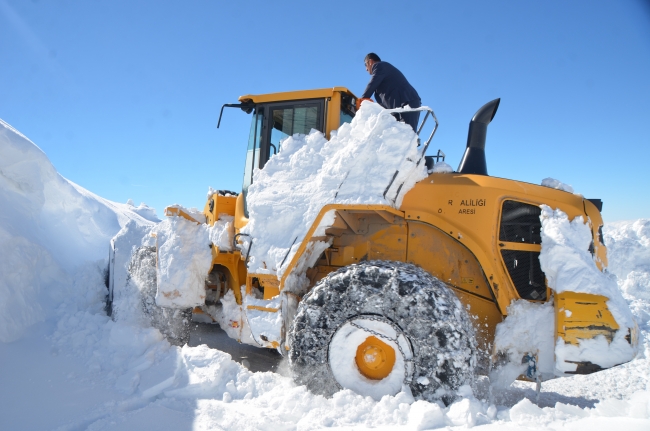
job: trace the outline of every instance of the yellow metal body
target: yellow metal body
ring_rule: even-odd
[[[585,206],[591,203],[576,195],[537,185],[481,175],[432,174],[407,193],[399,210],[382,205],[327,205],[321,211],[280,281],[275,276],[248,274],[247,289],[249,293],[254,279],[263,287],[265,298],[271,298],[280,292],[287,278],[306,256],[312,241],[331,241],[331,245],[306,273],[312,286],[335,269],[364,260],[389,260],[413,263],[423,268],[452,288],[458,297],[466,306],[474,321],[480,349],[490,351],[496,326],[507,314],[508,304],[520,297],[501,257],[501,250],[520,250],[541,252],[541,245],[499,241],[499,228],[503,201],[512,200],[537,206],[543,204],[562,209],[572,219],[581,215],[586,220]],[[335,221],[323,237],[313,236],[322,220],[331,211],[335,211]],[[606,264],[605,248],[594,235],[594,243],[602,263]],[[596,232],[603,222],[597,212],[589,218]],[[610,314],[604,301],[598,304],[603,313]],[[545,298],[552,297],[549,290]],[[565,333],[557,333],[562,338]],[[267,295],[267,282],[270,291]]]
[[[227,285],[233,292],[238,303],[242,302],[241,291],[238,287],[244,285],[247,274],[246,266],[240,251],[229,252],[225,251],[220,251],[217,246],[212,246],[212,265],[213,271],[222,271],[227,277]],[[204,214],[208,225],[212,225],[219,220],[219,216],[223,214],[231,216],[236,216],[238,200],[240,196],[221,196],[216,193],[208,198],[204,210]]]
[[[274,275],[247,273],[242,253],[221,251],[213,247],[213,269],[227,273],[229,287],[233,288],[238,304],[243,303],[239,287],[245,284],[248,295],[259,288],[267,300],[282,293],[286,281],[293,271],[303,270],[305,261],[316,262],[305,271],[311,286],[338,268],[365,260],[387,260],[413,263],[421,267],[450,287],[467,308],[476,328],[480,349],[489,353],[493,341],[496,325],[506,317],[508,305],[520,296],[502,257],[502,251],[541,252],[541,244],[501,241],[499,231],[503,202],[509,200],[537,207],[543,204],[560,209],[571,219],[582,217],[592,228],[594,257],[601,270],[607,266],[606,247],[599,241],[599,230],[602,226],[602,216],[592,203],[577,195],[537,185],[488,176],[453,173],[434,173],[418,183],[405,195],[400,209],[379,205],[326,205],[320,212],[280,280]],[[605,334],[609,339],[618,328],[607,307],[606,298],[576,293],[555,295],[556,319],[556,336],[574,345],[579,340]],[[244,96],[238,99],[243,103],[265,103],[296,100],[321,99],[325,100],[325,134],[329,138],[331,131],[339,127],[342,96],[356,100],[350,91],[342,87],[324,89]],[[368,378],[383,378],[394,362],[383,342],[369,339],[357,353],[357,365]],[[208,224],[213,224],[222,213],[234,216],[235,232],[239,232],[248,222],[244,209],[244,196],[228,197],[215,195],[209,197],[204,212]],[[323,236],[314,236],[322,221],[330,212],[334,212],[334,223],[326,229]],[[309,256],[314,241],[326,241],[331,245],[319,256]],[[285,332],[291,322],[292,314],[288,313],[285,317]],[[258,311],[278,312],[282,310],[257,307]],[[544,301],[552,298],[552,292],[547,288]],[[571,310],[570,317],[564,310]]]
[[[165,207],[164,212],[165,216],[169,217],[176,216],[182,217],[190,221],[201,224],[201,222],[197,220],[188,213],[181,208],[171,206],[173,207]]]
[[[556,332],[567,344],[579,345],[579,339],[589,339],[601,335],[611,342],[619,326],[607,307],[607,296],[570,292],[563,292],[555,295],[555,306],[557,311],[556,322]]]
[[[204,214],[206,218],[206,223],[211,226],[218,220],[220,214],[225,214],[230,216],[234,216],[236,211],[237,196],[221,196],[217,194],[213,194],[206,203],[204,210]]]

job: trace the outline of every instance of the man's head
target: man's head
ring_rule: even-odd
[[[381,61],[378,55],[374,53],[370,53],[365,56],[364,61],[365,67],[369,74],[372,74],[372,66],[376,63]]]

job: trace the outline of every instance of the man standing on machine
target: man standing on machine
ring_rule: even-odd
[[[421,106],[421,100],[417,92],[410,84],[401,72],[388,62],[381,61],[378,55],[374,53],[370,53],[365,56],[364,62],[366,69],[371,76],[371,78],[364,91],[357,103],[357,110],[363,100],[369,100],[373,94],[378,104],[387,109],[391,109],[409,106],[412,108],[417,108]],[[417,129],[420,113],[419,111],[398,114],[394,114],[398,120],[402,121],[410,125],[417,133]]]

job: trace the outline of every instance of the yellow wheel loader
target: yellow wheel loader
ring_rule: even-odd
[[[241,194],[216,190],[207,200],[203,213],[209,226],[228,216],[233,218],[236,246],[229,251],[212,246],[211,270],[206,276],[206,305],[194,308],[194,316],[207,316],[230,294],[241,310],[241,315],[221,323],[231,337],[240,338],[243,330],[249,331],[256,345],[277,350],[288,357],[297,382],[326,395],[345,387],[376,398],[408,388],[417,399],[445,399],[463,384],[471,383],[476,370],[486,373],[499,354],[494,348],[496,325],[508,318],[508,305],[519,299],[539,304],[553,302],[555,341],[577,346],[582,341],[605,336],[610,342],[618,331],[626,331],[626,339],[634,348],[638,338],[634,328],[620,328],[607,306],[608,297],[583,293],[550,291],[538,258],[541,250],[541,204],[565,212],[571,220],[580,216],[589,223],[593,240],[590,250],[600,270],[606,268],[607,258],[602,236],[601,201],[542,186],[487,175],[485,145],[487,128],[496,113],[500,98],[481,107],[471,120],[465,153],[456,172],[431,173],[404,194],[401,206],[332,204],[324,206],[305,237],[297,239],[298,249],[280,278],[273,274],[248,272],[246,260],[250,251],[240,230],[248,223],[247,198],[255,169],[263,169],[285,138],[315,129],[327,136],[356,115],[356,97],[346,87],[244,96],[233,106],[253,115]],[[565,374],[587,374],[605,368],[564,354]],[[422,160],[430,169],[438,156],[423,156],[438,125],[434,113],[429,110],[423,121],[431,118],[436,122],[430,137],[421,137]],[[288,280],[298,273],[307,277],[309,285],[299,291],[286,288]],[[539,352],[527,352],[520,360],[532,364],[525,373],[529,379],[539,379],[533,363]],[[191,214],[178,207],[167,207],[165,215],[196,220]],[[334,217],[326,231],[318,229],[324,217]],[[316,242],[328,244],[324,250],[313,246]]]

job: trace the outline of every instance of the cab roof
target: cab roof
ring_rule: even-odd
[[[331,97],[336,92],[346,93],[356,98],[352,92],[345,87],[335,87],[331,88],[304,90],[253,95],[246,95],[240,96],[238,100],[243,103],[252,102],[256,104],[269,102],[293,100],[310,99],[324,98]]]

